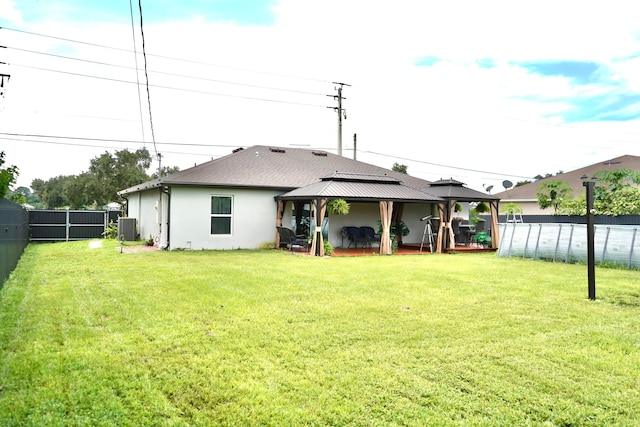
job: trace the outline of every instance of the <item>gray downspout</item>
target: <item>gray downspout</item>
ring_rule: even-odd
[[[161,187],[161,193],[163,193],[167,195],[166,224],[166,244],[165,248],[162,249],[166,250],[170,250],[170,220],[171,196],[170,187],[166,187],[166,188]]]

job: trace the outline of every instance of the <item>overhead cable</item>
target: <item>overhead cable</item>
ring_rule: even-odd
[[[149,70],[150,73],[165,75],[174,77],[178,77],[191,79],[210,82],[226,84],[246,87],[263,89],[295,93],[322,96],[326,96],[325,94],[321,93],[269,86],[258,85],[210,78],[154,70]],[[136,59],[136,68],[133,67],[79,58],[45,52],[37,51],[9,46],[5,46],[6,48],[19,51],[58,58],[93,64],[132,70],[139,70]]]
[[[303,80],[327,83],[331,83],[331,80],[326,80],[286,74],[249,69],[219,64],[210,63],[162,55],[149,53],[148,56],[153,57],[177,61],[208,66],[252,73],[259,74]],[[40,37],[48,38],[75,43],[130,53],[135,52],[128,49],[121,48],[94,43],[65,38],[11,28],[5,27],[0,27],[2,29]]]
[[[313,107],[327,108],[326,105],[313,104],[263,98],[227,94],[216,92],[198,90],[185,88],[181,88],[154,84],[148,84],[152,87],[202,94],[228,97],[233,98],[259,101],[295,105]],[[100,76],[96,76],[66,71],[52,69],[28,65],[12,62],[11,66],[33,69],[43,71],[59,73],[90,78],[122,83],[137,84],[137,82]]]

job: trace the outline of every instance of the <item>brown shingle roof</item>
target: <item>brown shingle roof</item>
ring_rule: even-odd
[[[253,146],[246,149],[237,151],[231,154],[173,174],[160,179],[144,183],[122,191],[122,195],[164,185],[193,185],[235,187],[257,187],[287,190],[306,186],[319,181],[323,177],[339,172],[356,174],[387,175],[403,182],[406,186],[416,189],[428,187],[428,181],[384,168],[322,151],[286,147]]]
[[[537,200],[537,195],[538,187],[543,183],[548,181],[557,180],[566,181],[573,190],[575,195],[581,194],[584,190],[583,183],[581,178],[584,174],[588,177],[593,177],[596,172],[603,170],[612,170],[624,168],[627,169],[640,170],[640,156],[625,155],[571,171],[520,186],[512,188],[507,191],[494,194],[505,202],[512,200]]]

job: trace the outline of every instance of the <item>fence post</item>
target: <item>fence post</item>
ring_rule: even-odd
[[[602,253],[601,262],[602,263],[606,262],[605,261],[605,256],[607,248],[609,235],[610,233],[610,227],[607,227],[606,235],[605,236],[605,240]]]
[[[637,232],[637,228],[634,228],[633,230],[631,243],[629,255],[628,264],[627,268],[630,268],[632,259],[635,242],[635,240]]]
[[[501,233],[500,234],[501,241],[499,243],[500,253],[502,253],[502,250],[505,238],[507,226],[506,222],[504,225],[503,223],[503,229]],[[509,254],[508,255],[509,257]]]
[[[541,236],[542,224],[538,224],[539,228],[537,239],[536,241],[536,245],[534,253],[534,258],[532,259],[536,260],[537,258],[537,253],[539,248],[540,236]]]
[[[70,241],[69,240],[70,234],[70,216],[69,209],[66,209],[66,242]]]
[[[558,224],[558,234],[557,234],[555,250],[554,251],[553,262],[556,262],[557,254],[559,246],[561,234],[562,232],[562,224]]]
[[[569,238],[567,251],[565,261],[565,263],[568,263],[569,261],[572,244],[572,239],[574,230],[574,226],[572,223],[570,226],[570,234]]]
[[[508,255],[510,257],[513,244],[513,241],[516,229],[516,223],[514,222],[515,223],[510,223],[512,224],[511,231],[511,235],[509,248]]]
[[[532,225],[533,224],[528,224],[528,228],[527,237],[525,244],[524,252],[523,253],[523,257],[526,258],[528,246],[530,236]]]

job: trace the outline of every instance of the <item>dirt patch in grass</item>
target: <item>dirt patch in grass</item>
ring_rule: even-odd
[[[156,246],[138,245],[133,246],[129,246],[123,245],[125,246],[122,246],[122,253],[134,253],[147,252],[151,252],[159,250],[160,249]],[[121,250],[120,246],[118,246],[117,249],[119,251]]]

